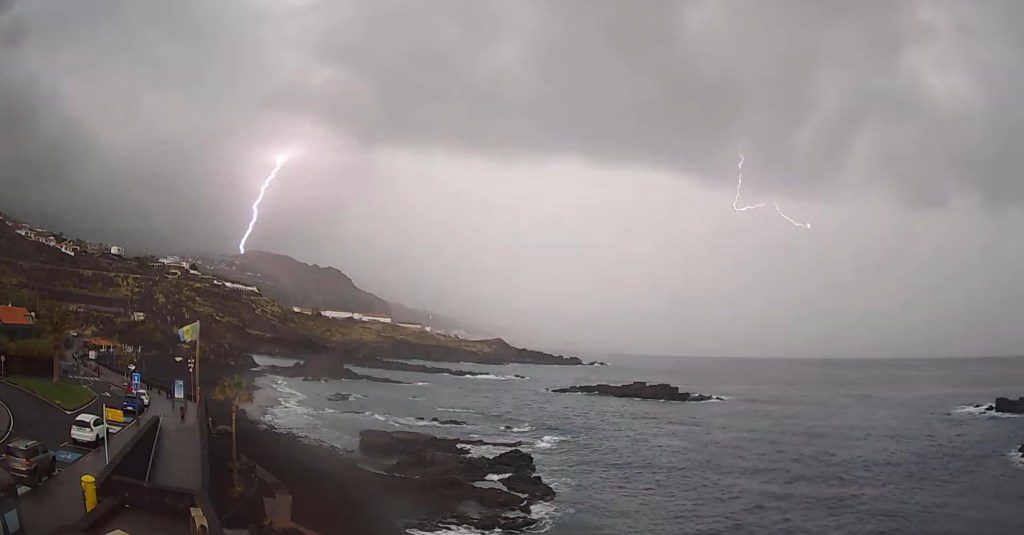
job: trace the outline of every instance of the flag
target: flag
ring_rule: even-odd
[[[197,340],[199,335],[200,322],[197,320],[196,322],[182,327],[178,330],[179,339],[183,342],[189,342]]]

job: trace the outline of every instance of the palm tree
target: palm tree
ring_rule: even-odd
[[[232,459],[232,476],[235,489],[239,487],[237,449],[236,414],[239,406],[253,401],[253,395],[245,378],[240,375],[232,375],[221,379],[216,386],[214,393],[214,399],[231,401]]]
[[[61,361],[64,353],[63,348],[64,342],[68,329],[68,320],[63,308],[59,305],[53,305],[48,311],[44,317],[44,325],[46,332],[51,336],[53,365],[52,372],[52,381],[55,383],[60,381],[61,377]]]

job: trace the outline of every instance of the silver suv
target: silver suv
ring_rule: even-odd
[[[3,463],[6,470],[12,475],[36,481],[40,481],[56,473],[56,461],[54,452],[49,451],[45,445],[38,441],[29,439],[15,439],[7,443],[3,457]]]

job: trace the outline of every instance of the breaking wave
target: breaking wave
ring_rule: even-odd
[[[1020,446],[1013,448],[1006,454],[1008,458],[1015,468],[1022,470],[1024,470],[1024,455],[1019,450]]]
[[[973,417],[1000,418],[1015,418],[1024,417],[1022,414],[1016,414],[997,412],[993,410],[986,410],[987,407],[993,407],[993,404],[987,403],[986,404],[964,405],[958,406],[951,411],[952,414],[966,414]]]
[[[558,436],[544,436],[534,444],[534,447],[544,449],[552,448],[558,443],[565,440],[568,440],[568,437]]]

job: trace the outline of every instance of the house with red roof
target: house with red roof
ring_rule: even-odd
[[[27,309],[23,307],[9,306],[0,306],[0,333],[10,340],[18,340],[36,337],[36,321],[34,315]]]

